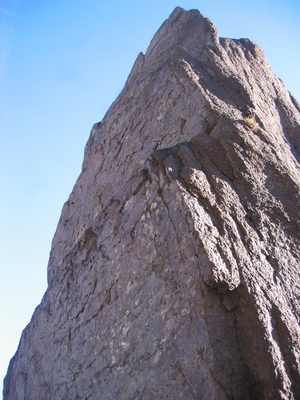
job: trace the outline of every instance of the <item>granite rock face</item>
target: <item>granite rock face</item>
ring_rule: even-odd
[[[53,242],[48,269],[48,288],[30,323],[23,332],[17,352],[11,361],[5,381],[4,399],[185,399],[300,399],[300,279],[299,274],[300,242],[300,107],[271,69],[261,49],[251,41],[219,38],[215,26],[198,11],[176,8],[155,35],[146,53],[138,56],[123,90],[102,121],[94,125],[86,146],[82,171],[68,200],[64,206]]]

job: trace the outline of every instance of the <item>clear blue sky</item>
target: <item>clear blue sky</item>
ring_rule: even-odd
[[[9,360],[16,350],[21,332],[30,319],[46,288],[46,270],[51,243],[63,204],[67,199],[80,172],[84,147],[93,123],[101,120],[110,105],[122,88],[138,53],[145,50],[155,32],[177,5],[187,9],[197,8],[217,26],[220,36],[236,38],[247,37],[259,44],[265,52],[274,71],[285,83],[294,96],[300,101],[300,0],[219,1],[125,0],[0,0],[0,234],[0,380],[5,374]]]

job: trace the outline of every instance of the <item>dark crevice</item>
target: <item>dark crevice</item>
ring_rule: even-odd
[[[259,320],[257,307],[244,285],[242,285],[235,290],[238,294],[237,306],[233,310],[235,321],[235,326],[239,350],[245,370],[246,386],[249,393],[249,399],[258,399],[262,400],[279,399],[278,395],[279,391],[283,389],[275,373],[273,362],[269,353],[268,347],[268,343],[265,339],[264,327]]]

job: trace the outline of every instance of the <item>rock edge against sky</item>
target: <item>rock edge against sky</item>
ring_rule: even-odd
[[[191,399],[296,399],[300,397],[299,260],[299,189],[300,109],[298,104],[271,70],[261,49],[251,41],[219,38],[215,26],[198,11],[176,8],[155,35],[146,52],[139,55],[123,90],[100,123],[95,124],[86,146],[82,171],[64,208],[53,240],[48,269],[48,288],[30,323],[23,332],[18,349],[9,366],[4,388],[4,399],[97,399],[152,398]]]

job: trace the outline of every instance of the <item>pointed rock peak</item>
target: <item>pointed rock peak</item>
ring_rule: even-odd
[[[258,46],[247,40],[218,39],[215,26],[198,11],[176,8],[155,35],[146,53],[139,56],[125,87],[101,122],[94,125],[85,149],[83,169],[64,208],[53,240],[48,270],[48,290],[22,336],[18,350],[10,364],[5,381],[4,400],[25,399],[167,399],[300,399],[300,393],[300,306],[299,261],[300,257],[299,180],[300,118],[299,107],[270,68]]]
[[[173,51],[179,46],[192,56],[197,57],[202,47],[207,46],[214,48],[218,47],[218,33],[216,28],[213,23],[202,15],[200,11],[196,10],[185,11],[183,8],[177,7],[163,24],[154,36],[149,46],[145,55],[148,62],[162,62],[169,58]]]

